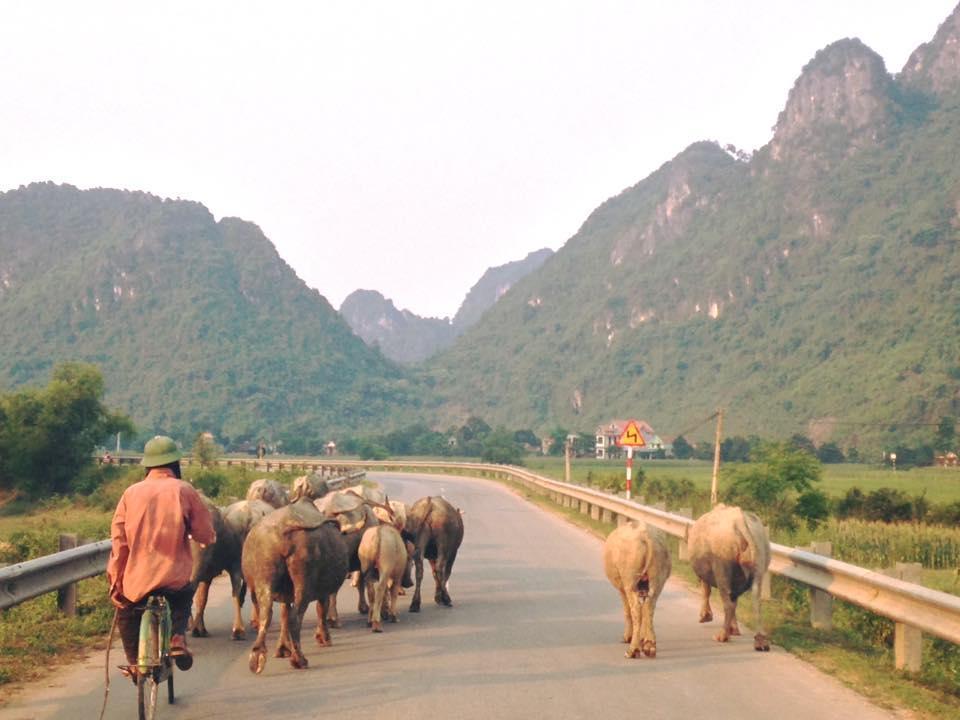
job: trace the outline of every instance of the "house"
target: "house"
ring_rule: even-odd
[[[617,441],[628,425],[630,419],[620,419],[607,422],[597,427],[596,432],[596,459],[606,459],[623,457],[623,449],[617,445]],[[644,439],[645,445],[639,448],[634,448],[634,457],[647,458],[663,453],[664,448],[663,442],[648,423],[641,420],[636,420],[637,425]]]

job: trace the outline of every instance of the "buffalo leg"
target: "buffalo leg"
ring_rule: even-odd
[[[641,647],[642,635],[641,631],[642,619],[641,599],[638,592],[632,589],[626,593],[629,608],[631,625],[631,639],[629,647],[624,656],[630,658],[638,657],[641,652]]]
[[[331,645],[331,641],[328,626],[327,619],[329,611],[330,599],[331,595],[327,595],[317,600],[317,628],[315,634],[315,638],[319,645],[323,646],[327,646]]]
[[[245,585],[239,571],[230,575],[231,579],[232,597],[234,614],[231,635],[232,639],[237,640],[245,640],[245,633],[241,610],[245,592]]]
[[[756,633],[754,637],[754,648],[758,651],[769,651],[770,647],[768,639],[764,631],[762,618],[761,605],[761,590],[763,575],[761,574],[754,577],[752,589],[752,596],[755,614],[755,623]]]
[[[654,595],[649,595],[642,601],[641,610],[641,624],[640,629],[641,641],[640,648],[645,656],[652,658],[656,656],[656,637],[653,623],[656,601]]]
[[[373,632],[382,632],[382,615],[386,585],[386,579],[382,574],[376,581],[372,583],[371,602],[370,616],[371,620],[371,625]]]
[[[292,656],[292,643],[289,636],[289,625],[290,608],[288,603],[282,602],[280,605],[280,630],[278,644],[273,657],[282,658]]]
[[[716,635],[716,640],[720,642],[727,642],[731,636],[739,634],[739,629],[736,622],[736,601],[732,594],[732,587],[733,581],[731,568],[720,567],[718,562],[714,568],[714,574],[717,584],[717,589],[723,605],[724,613],[723,629]]]
[[[340,628],[340,624],[337,606],[337,594],[335,593],[331,595],[326,613],[327,623],[329,627]]]
[[[632,640],[633,636],[633,624],[631,615],[630,604],[626,593],[622,588],[618,588],[622,603],[624,615],[624,629],[622,637],[622,642],[629,644]]]
[[[410,612],[419,612],[421,605],[421,588],[423,577],[423,554],[419,542],[414,555],[415,573],[415,587],[414,592],[409,609]]]
[[[259,592],[255,590],[250,594],[257,599],[256,605],[258,612],[258,634],[249,656],[249,667],[251,671],[258,674],[262,672],[266,662],[266,634],[272,619],[272,600],[268,585],[264,590]]]
[[[713,616],[710,602],[711,586],[706,580],[700,579],[701,603],[701,607],[699,621],[701,623],[709,622],[713,620]]]
[[[208,637],[209,634],[205,627],[204,616],[205,609],[208,601],[209,582],[205,581],[200,581],[197,586],[194,598],[195,604],[195,611],[192,622],[192,635],[195,637]]]
[[[366,581],[364,574],[362,572],[358,574],[357,584],[358,596],[358,611],[362,614],[368,614],[370,610],[369,605],[367,601],[365,589]]]
[[[393,623],[398,622],[397,607],[397,598],[402,588],[400,583],[395,582],[391,582],[389,589],[389,602],[388,619]]]
[[[301,630],[303,618],[307,607],[310,601],[305,599],[302,593],[295,592],[295,601],[290,610],[288,618],[289,622],[288,639],[291,644],[291,648],[290,665],[296,669],[303,669],[308,667],[308,662],[301,649]]]

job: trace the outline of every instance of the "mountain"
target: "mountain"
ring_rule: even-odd
[[[456,336],[454,328],[448,319],[423,318],[407,310],[398,310],[392,301],[374,290],[356,290],[344,299],[339,312],[355,334],[370,346],[376,346],[389,358],[400,363],[415,363],[423,360],[452,343]]]
[[[106,403],[129,414],[145,433],[166,432],[187,441],[199,430],[213,430],[221,443],[294,435],[322,440],[327,433],[381,419],[387,411],[397,416],[419,403],[417,388],[402,370],[362,343],[324,298],[304,285],[256,225],[231,217],[216,221],[206,208],[194,202],[164,200],[145,193],[102,189],[84,190],[43,182],[0,194],[0,383],[3,388],[45,384],[52,366],[66,359],[94,363],[102,369],[107,386]]]
[[[457,334],[461,334],[477,323],[485,312],[491,307],[515,284],[524,277],[537,270],[553,255],[553,251],[547,247],[530,253],[523,259],[487,269],[474,286],[470,289],[453,319],[453,324]]]
[[[423,318],[407,310],[398,310],[392,301],[373,290],[357,290],[350,294],[341,305],[340,312],[353,331],[369,345],[378,347],[389,359],[407,364],[420,362],[452,344],[457,337],[479,321],[484,312],[496,303],[518,280],[539,268],[554,253],[549,248],[529,253],[524,259],[488,269],[467,294],[452,322],[446,319]]]
[[[959,8],[896,77],[888,74],[880,57],[857,39],[843,39],[821,50],[802,70],[777,121],[771,141],[751,156],[722,150],[716,143],[696,142],[639,183],[600,205],[549,263],[523,279],[451,348],[427,363],[449,418],[475,413],[493,424],[544,430],[559,426],[586,432],[612,417],[645,418],[664,438],[684,433],[712,440],[705,418],[722,405],[727,433],[785,437],[797,432],[871,450],[932,437],[931,423],[960,412],[960,58]]]

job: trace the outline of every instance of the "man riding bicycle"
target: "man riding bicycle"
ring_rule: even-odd
[[[126,489],[117,506],[111,525],[112,549],[107,568],[111,600],[117,608],[117,622],[128,664],[136,667],[137,661],[140,622],[143,611],[143,601],[151,594],[159,593],[166,597],[170,605],[172,620],[171,654],[180,670],[188,670],[192,665],[192,657],[186,645],[185,636],[190,614],[194,589],[190,582],[192,566],[190,538],[202,545],[213,543],[216,537],[209,511],[194,487],[182,480],[179,461],[182,455],[175,442],[169,437],[157,436],[146,442],[142,464],[147,470],[145,478]]]

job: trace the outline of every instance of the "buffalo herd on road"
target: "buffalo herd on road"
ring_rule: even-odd
[[[420,608],[424,558],[430,561],[436,585],[435,600],[440,605],[451,606],[447,583],[464,533],[461,512],[442,497],[424,497],[408,507],[403,503],[389,500],[382,492],[362,484],[334,492],[321,477],[314,475],[297,478],[289,490],[275,480],[256,480],[249,488],[246,499],[221,509],[208,502],[218,539],[205,547],[194,544],[193,582],[196,588],[192,628],[194,637],[208,636],[204,618],[210,582],[224,571],[230,576],[234,611],[232,638],[245,639],[241,609],[248,588],[253,606],[251,626],[257,628],[257,638],[249,654],[250,671],[261,673],[266,663],[266,633],[270,625],[274,602],[280,602],[280,635],[275,657],[288,657],[293,668],[303,668],[309,665],[300,645],[301,624],[308,605],[316,600],[318,617],[316,640],[322,645],[330,644],[328,626],[340,624],[335,602],[338,590],[351,572],[359,595],[358,610],[368,616],[368,626],[381,633],[383,614],[392,622],[397,622],[396,600],[403,587],[415,586],[409,610],[416,613]],[[411,576],[411,566],[415,567],[415,583]]]
[[[317,474],[297,478],[289,489],[274,480],[257,480],[250,486],[246,499],[221,508],[208,501],[218,538],[209,546],[194,545],[195,605],[191,625],[194,637],[208,636],[204,618],[210,582],[224,571],[230,576],[233,602],[232,638],[245,639],[241,608],[248,588],[253,605],[250,626],[258,632],[248,660],[251,672],[261,673],[266,663],[266,634],[271,622],[274,602],[280,603],[280,634],[274,657],[287,657],[295,669],[309,665],[300,645],[302,620],[309,603],[317,601],[316,641],[322,646],[330,643],[328,626],[339,626],[336,594],[349,575],[358,592],[358,609],[374,632],[382,632],[382,618],[397,622],[397,595],[414,586],[409,611],[420,611],[424,557],[431,562],[437,605],[452,606],[447,584],[465,531],[461,511],[439,496],[425,497],[410,505],[388,499],[382,491],[363,484],[334,492]],[[770,649],[760,619],[760,585],[770,561],[770,545],[766,530],[755,514],[721,504],[695,521],[687,536],[688,557],[702,587],[701,623],[713,620],[709,600],[712,586],[718,589],[724,608],[724,624],[716,639],[723,642],[740,633],[736,618],[737,598],[752,587],[756,617],[754,647],[763,651]],[[629,645],[625,657],[656,656],[653,619],[656,602],[671,571],[671,559],[662,531],[632,520],[611,531],[603,547],[603,564],[607,576],[622,598],[625,623],[623,641]]]

